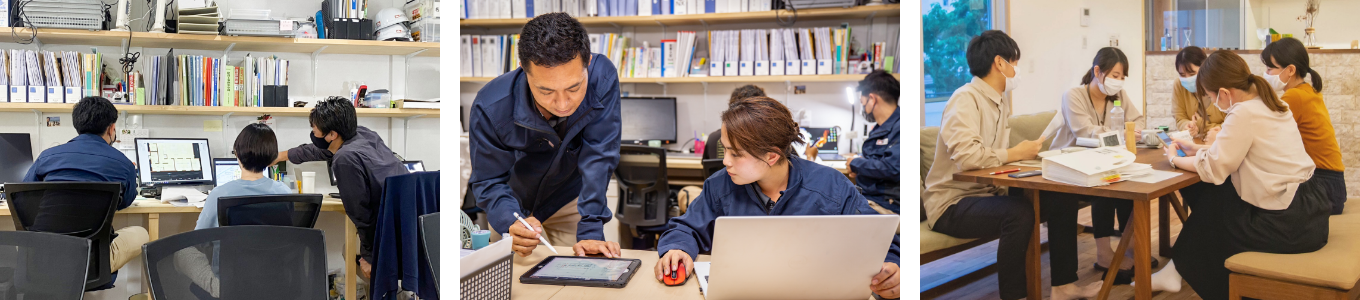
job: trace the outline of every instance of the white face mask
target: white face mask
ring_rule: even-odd
[[[1279,93],[1285,90],[1286,83],[1282,81],[1278,75],[1272,75],[1267,72],[1264,72],[1262,77],[1268,82],[1274,92]]]
[[[1221,112],[1226,113],[1232,109],[1236,104],[1235,103],[1231,103],[1228,108],[1222,108],[1219,104],[1219,99],[1223,93],[1222,91],[1215,96],[1214,103],[1213,103],[1216,109],[1220,110]]]
[[[1105,77],[1102,84],[1098,84],[1100,91],[1106,95],[1117,95],[1122,90],[1122,86],[1124,81],[1119,79]]]
[[[1019,79],[1018,68],[1014,64],[1010,64],[1015,74],[1011,77],[1006,77],[1005,82],[1005,86],[1003,90],[1003,93],[1012,91],[1018,87],[1019,83]]]

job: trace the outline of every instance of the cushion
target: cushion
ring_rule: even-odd
[[[1360,202],[1359,198],[1348,198],[1343,209],[1343,213],[1341,213],[1345,215],[1356,214],[1360,214]]]
[[[920,222],[920,252],[922,254],[944,249],[955,246],[971,242],[977,239],[962,239],[956,238],[940,233],[932,231],[926,222]]]
[[[1360,255],[1356,255],[1360,250],[1360,214],[1344,214],[1330,217],[1328,243],[1321,249],[1315,252],[1299,254],[1273,254],[1257,252],[1247,252],[1234,255],[1225,262],[1225,266],[1233,272],[1293,283],[1347,290],[1351,290],[1360,279]]]
[[[1011,130],[1009,142],[1009,147],[1013,147],[1026,140],[1033,140],[1039,138],[1048,125],[1056,115],[1056,111],[1046,111],[1032,114],[1013,116],[1008,119]],[[1040,151],[1046,151],[1051,143],[1052,135],[1049,139],[1043,142]]]

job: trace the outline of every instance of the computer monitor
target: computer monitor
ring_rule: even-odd
[[[840,156],[838,148],[840,131],[839,127],[822,128],[812,127],[803,127],[802,129],[806,131],[810,134],[810,138],[806,142],[810,145],[825,137],[826,139],[825,143],[818,147],[818,156],[825,160],[844,160],[844,157]]]
[[[139,177],[143,184],[212,184],[216,182],[207,139],[175,138],[137,138],[135,140]]]
[[[7,182],[22,182],[24,177],[34,160],[29,133],[0,133],[0,186]]]
[[[676,97],[622,97],[621,102],[621,121],[622,125],[621,142],[628,144],[645,144],[651,140],[660,140],[664,144],[676,143],[677,137]]]
[[[409,172],[424,172],[425,170],[423,165],[423,161],[415,160],[417,161],[404,161],[402,162]]]
[[[213,162],[213,168],[214,172],[215,186],[221,186],[221,185],[241,178],[242,169],[241,168],[238,160],[234,158],[216,158],[212,160]]]

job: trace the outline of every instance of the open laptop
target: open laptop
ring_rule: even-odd
[[[411,161],[402,161],[403,165],[407,168],[408,171],[413,173],[416,172],[424,172],[425,170],[423,165],[423,161],[417,160]]]
[[[707,280],[706,300],[740,299],[866,299],[871,297],[869,287],[872,277],[880,271],[900,222],[898,215],[836,215],[832,216],[779,216],[721,217],[716,220],[711,263],[707,274],[696,268],[695,275],[700,276],[701,283]]]
[[[241,178],[241,170],[239,162],[236,158],[213,158],[213,163],[215,186],[219,186]]]

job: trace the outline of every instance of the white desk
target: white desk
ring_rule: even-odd
[[[160,233],[160,215],[175,213],[200,213],[203,209],[192,206],[178,207],[152,199],[138,198],[127,208],[117,211],[116,214],[143,214],[150,241],[158,240]],[[346,215],[345,220],[345,233],[343,254],[345,263],[345,299],[358,299],[356,292],[357,270],[355,258],[358,252],[357,229],[350,219]],[[343,203],[338,199],[325,196],[320,211],[325,212],[337,212],[344,213]],[[0,205],[0,216],[10,216],[11,212],[7,205]],[[143,291],[149,293],[149,288],[144,284]],[[145,269],[142,277],[146,278]]]

